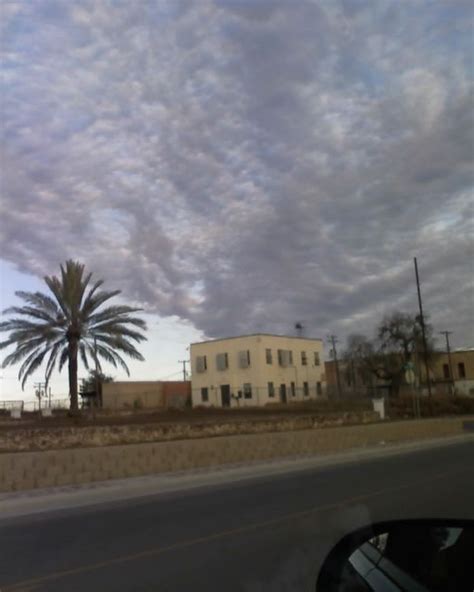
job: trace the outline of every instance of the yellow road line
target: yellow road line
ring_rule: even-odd
[[[27,592],[31,587],[68,576],[80,574],[122,563],[131,562],[135,560],[158,555],[226,537],[247,532],[258,529],[301,518],[310,515],[358,502],[362,500],[413,487],[419,485],[424,485],[428,482],[444,478],[461,470],[457,469],[438,474],[428,479],[424,479],[414,483],[401,485],[351,497],[340,501],[320,506],[316,506],[309,509],[290,513],[265,521],[253,523],[240,527],[214,533],[193,539],[182,541],[163,547],[157,547],[131,554],[56,572],[22,581],[0,588],[0,592]]]

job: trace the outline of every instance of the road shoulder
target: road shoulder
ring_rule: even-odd
[[[379,458],[398,455],[474,441],[474,434],[462,434],[462,435],[389,445],[382,441],[377,446],[324,455],[315,455],[280,458],[269,461],[258,461],[208,468],[157,474],[131,478],[102,481],[93,483],[0,494],[0,515],[2,520],[35,514],[47,513],[99,504],[143,498],[151,496],[164,495],[257,480],[297,472],[312,470],[349,463],[370,461]]]

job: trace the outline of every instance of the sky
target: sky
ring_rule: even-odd
[[[111,288],[122,288],[122,301],[144,308],[150,328],[144,363],[131,365],[134,380],[178,375],[187,344],[200,339],[256,332],[292,333],[295,322],[302,322],[308,336],[338,335],[341,345],[350,333],[372,334],[382,316],[395,310],[417,312],[413,257],[418,257],[425,309],[437,332],[449,328],[454,347],[474,345],[473,111],[472,106],[473,12],[469,1],[249,0],[63,0],[8,1],[1,3],[2,88],[1,93],[1,136],[0,269],[2,308],[17,303],[15,289],[42,289],[42,276],[58,272],[59,264],[69,257],[81,261]],[[20,395],[15,367],[2,370],[1,397],[8,398]],[[65,374],[51,383],[58,394],[68,388]]]

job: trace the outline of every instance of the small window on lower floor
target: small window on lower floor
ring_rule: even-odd
[[[463,362],[459,362],[458,365],[458,370],[459,378],[462,379],[466,378],[465,366]]]
[[[296,396],[295,383],[293,382],[291,382],[291,396],[294,397]]]
[[[317,395],[322,395],[322,387],[321,382],[317,382],[316,385],[316,391]]]
[[[268,382],[268,396],[270,397],[274,397],[275,395],[274,383],[272,382]]]
[[[309,396],[309,387],[308,382],[303,382],[303,388],[304,396]]]
[[[202,402],[208,402],[209,400],[209,396],[208,389],[207,387],[203,387],[202,389],[201,387],[201,398]]]
[[[252,388],[250,383],[244,383],[243,388],[244,398],[247,399],[251,399],[252,397]]]

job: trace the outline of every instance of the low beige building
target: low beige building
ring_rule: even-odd
[[[225,407],[248,406],[261,406],[269,403],[302,401],[319,397],[324,394],[324,377],[323,344],[322,340],[299,337],[282,336],[267,334],[255,334],[243,336],[220,339],[191,344],[192,386],[192,405]]]
[[[190,381],[114,381],[101,384],[101,406],[106,409],[128,409],[182,407],[189,404],[191,389]]]
[[[447,390],[451,384],[454,388],[454,392],[459,395],[470,396],[474,396],[474,348],[469,349],[455,350],[449,353],[445,352],[441,352],[435,356],[432,365],[433,378],[435,385],[439,390],[444,385]]]

